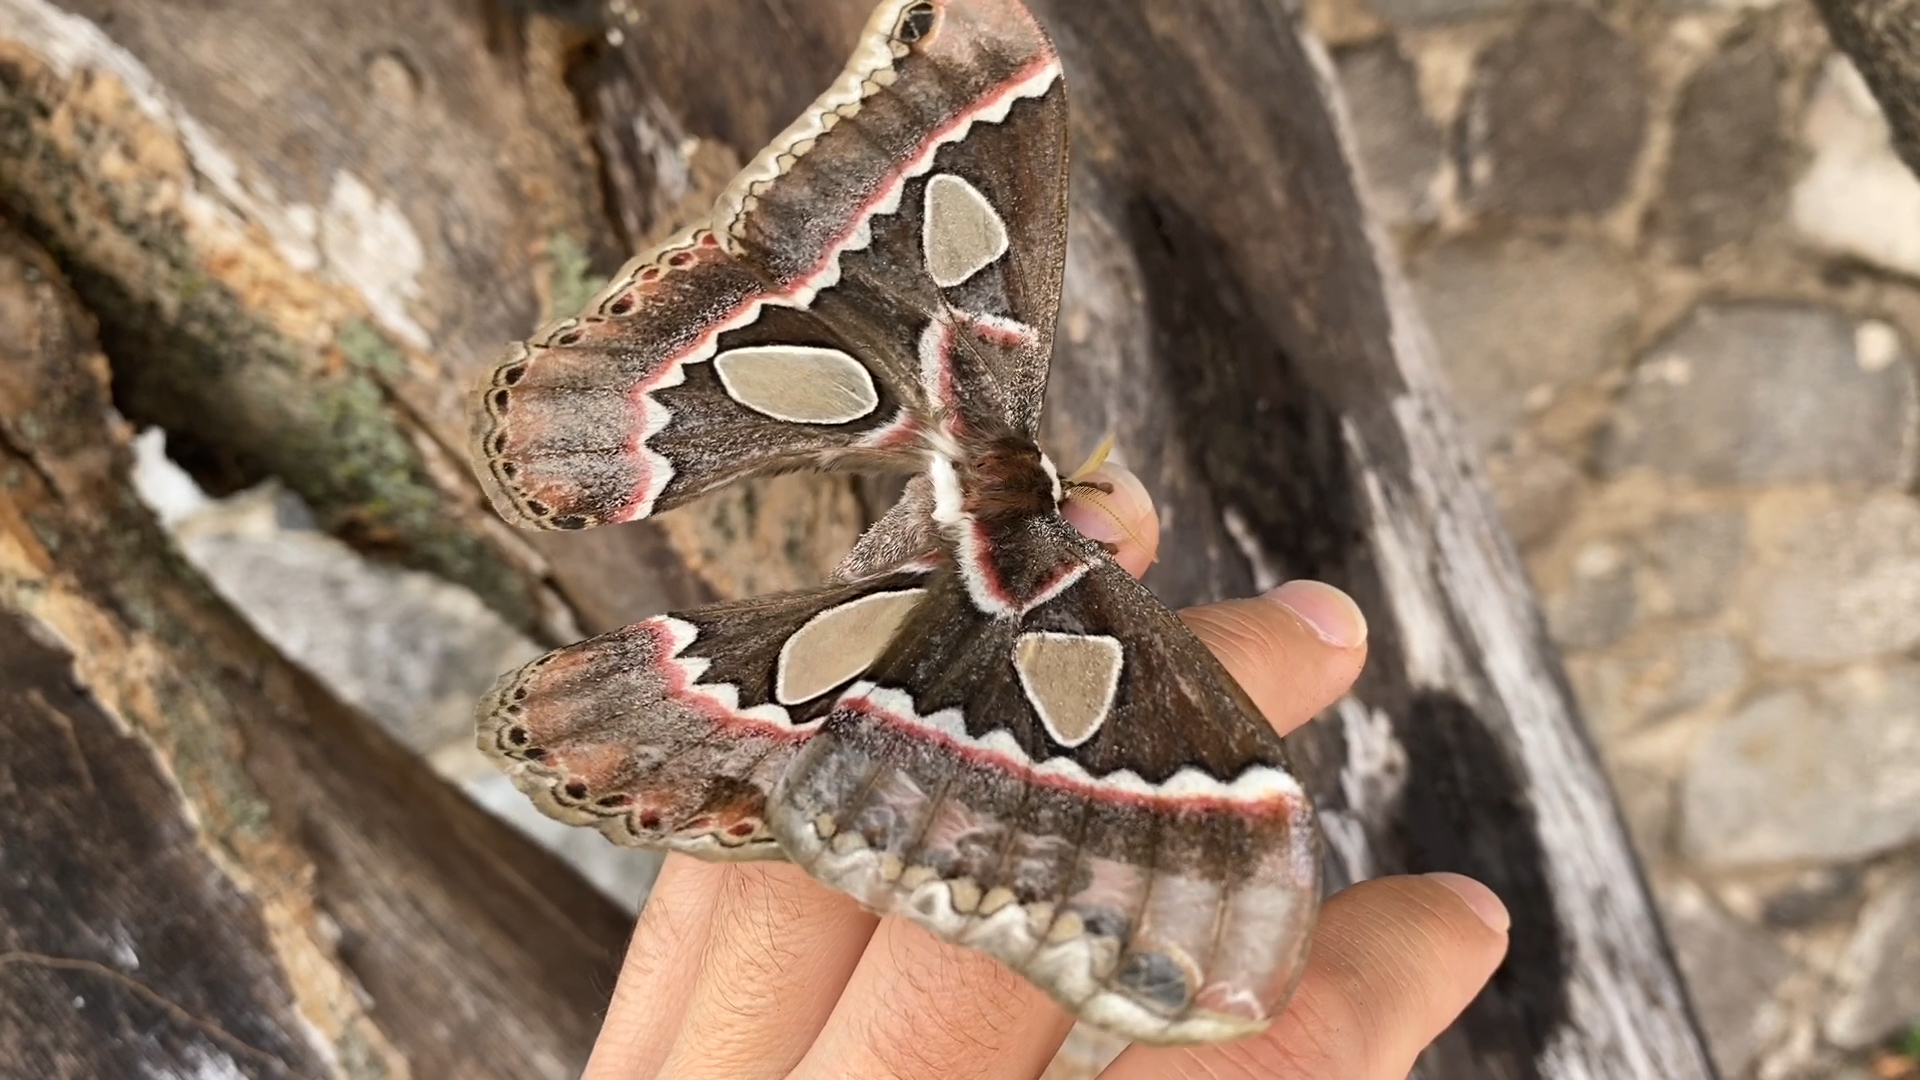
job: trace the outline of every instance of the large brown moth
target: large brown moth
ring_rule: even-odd
[[[913,473],[902,500],[864,535],[828,585],[666,614],[549,654],[504,677],[482,707],[478,741],[549,815],[598,828],[615,842],[719,859],[787,858],[864,904],[1001,959],[1089,1022],[1135,1039],[1165,1043],[1227,1040],[1263,1029],[1282,1005],[1300,969],[1318,901],[1318,839],[1313,815],[1278,739],[1231,677],[1177,618],[1057,512],[1069,487],[1036,442],[1065,258],[1068,124],[1061,64],[1045,32],[1018,0],[888,0],[875,11],[841,77],[726,188],[708,222],[633,260],[577,317],[554,323],[504,357],[481,388],[474,429],[479,470],[501,514],[522,526],[568,530],[642,519],[742,477],[807,467]]]

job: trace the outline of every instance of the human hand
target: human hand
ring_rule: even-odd
[[[879,919],[788,863],[722,864],[669,855],[640,921],[584,1080],[1033,1080],[1042,1073],[1072,1025],[1071,1017],[1041,991],[985,955],[947,944],[900,918]],[[1194,1048],[1130,1047],[1102,1076],[1102,1080],[1288,1076],[1305,1080],[1400,1080],[1417,1055],[1472,999],[1506,953],[1508,914],[1490,889],[1457,874],[1377,878],[1331,897],[1322,909],[1306,971],[1288,1008],[1264,1034],[1234,1043]],[[1366,652],[1364,619],[1344,593],[1314,582],[1291,582],[1259,597],[1191,608],[1181,614],[1282,734],[1299,726],[1343,695],[1360,672]],[[1115,484],[1104,511],[1077,498],[1067,504],[1068,517],[1090,537],[1119,545],[1117,560],[1137,577],[1153,562],[1159,526],[1146,491],[1130,473],[1108,465],[1088,479]]]

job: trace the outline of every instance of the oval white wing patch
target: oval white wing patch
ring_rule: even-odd
[[[813,699],[853,679],[880,657],[924,592],[924,588],[872,593],[819,613],[802,625],[782,646],[775,678],[775,697],[782,705],[793,705]]]
[[[1111,636],[1032,632],[1021,635],[1015,643],[1013,661],[1023,689],[1053,741],[1069,749],[1086,742],[1100,730],[1112,706],[1123,664],[1122,644]]]
[[[959,285],[1004,255],[1008,248],[1008,234],[999,214],[979,190],[960,177],[943,173],[932,176],[925,187],[923,245],[927,267],[935,283],[943,288]]]
[[[719,354],[712,362],[727,394],[744,406],[780,421],[816,424],[838,424],[860,419],[875,410],[879,399],[872,376],[862,363],[840,350],[810,346],[772,345],[737,348]]]

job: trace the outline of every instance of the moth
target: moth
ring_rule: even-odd
[[[896,914],[1005,962],[1088,1022],[1155,1044],[1224,1041],[1264,1029],[1297,980],[1318,901],[1319,842],[1311,804],[1289,771],[1284,747],[1239,686],[1180,620],[1058,513],[1071,487],[1037,442],[1067,241],[1068,115],[1060,61],[1041,25],[1017,0],[886,0],[833,85],[725,188],[709,221],[634,259],[584,310],[511,349],[481,386],[473,431],[479,472],[501,514],[525,527],[573,529],[644,519],[740,478],[803,468],[911,473],[902,499],[861,537],[826,585],[662,615],[547,655],[504,677],[481,707],[478,740],[545,812],[627,844],[723,860],[786,858],[875,911]]]

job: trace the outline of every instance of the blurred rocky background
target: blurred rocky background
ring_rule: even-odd
[[[1521,548],[1661,905],[1719,1065],[1729,1079],[1920,1077],[1920,633],[1920,503],[1915,497],[1920,418],[1920,183],[1897,159],[1874,101],[1805,5],[1672,0],[1584,5],[1481,0],[1314,0],[1309,15],[1332,53],[1376,209],[1398,247],[1517,545]],[[472,751],[468,707],[497,673],[538,650],[469,591],[431,574],[375,564],[318,528],[299,498],[272,486],[211,500],[167,460],[157,429],[141,437],[141,484],[190,557],[272,642],[382,722],[481,802],[548,841],[627,907],[641,901],[657,863],[539,817]]]
[[[1920,341],[1920,184],[1893,153],[1886,124],[1856,69],[1834,51],[1814,10],[1801,3],[1652,2],[1582,5],[1483,0],[1325,0],[1308,6],[1334,57],[1378,212],[1390,226],[1512,533],[1524,556],[1656,892],[1719,1065],[1728,1078],[1920,1076],[1920,603],[1920,502],[1916,502],[1916,341]]]

